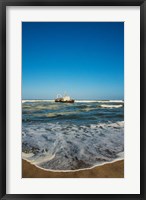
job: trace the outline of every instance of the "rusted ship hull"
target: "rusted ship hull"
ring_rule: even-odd
[[[55,102],[68,103],[74,103],[76,101],[72,99],[73,100],[66,100],[66,101],[62,99],[55,99]]]
[[[74,100],[70,100],[68,101],[61,101],[61,103],[74,103]]]
[[[54,102],[60,102],[64,99],[60,98],[58,98],[54,100],[56,101]]]

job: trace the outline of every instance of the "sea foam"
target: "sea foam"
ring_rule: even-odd
[[[27,123],[27,125],[23,125],[22,140],[22,150],[23,152],[22,157],[27,160],[33,164],[46,170],[60,170],[58,171],[75,170],[88,168],[108,162],[123,158],[122,152],[124,152],[124,122],[109,123],[102,123],[87,125],[62,124],[60,123]]]
[[[112,105],[105,104],[101,105],[101,107],[106,108],[119,108],[124,106],[122,104],[118,105]]]

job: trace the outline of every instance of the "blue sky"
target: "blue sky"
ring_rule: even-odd
[[[58,93],[62,94],[65,92],[73,98],[78,99],[124,99],[124,22],[23,22],[22,25],[22,89],[23,99],[54,99]]]

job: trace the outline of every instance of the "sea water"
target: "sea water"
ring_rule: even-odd
[[[86,168],[90,168],[104,163],[113,162],[114,160],[123,159],[124,153],[124,102],[120,100],[119,101],[113,100],[106,101],[86,100],[79,100],[74,103],[59,103],[52,100],[22,100],[22,158],[41,168],[48,170],[61,171],[74,170],[78,170]]]

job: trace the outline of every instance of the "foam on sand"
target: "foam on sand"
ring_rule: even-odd
[[[122,159],[123,155],[118,153],[124,152],[124,122],[119,122],[115,123],[102,123],[87,125],[76,125],[56,123],[34,123],[36,124],[29,123],[23,126],[22,141],[22,148],[23,152],[22,157],[37,166],[46,170],[57,170],[61,171],[82,169],[86,168],[90,168],[94,166],[113,161],[117,159]]]

